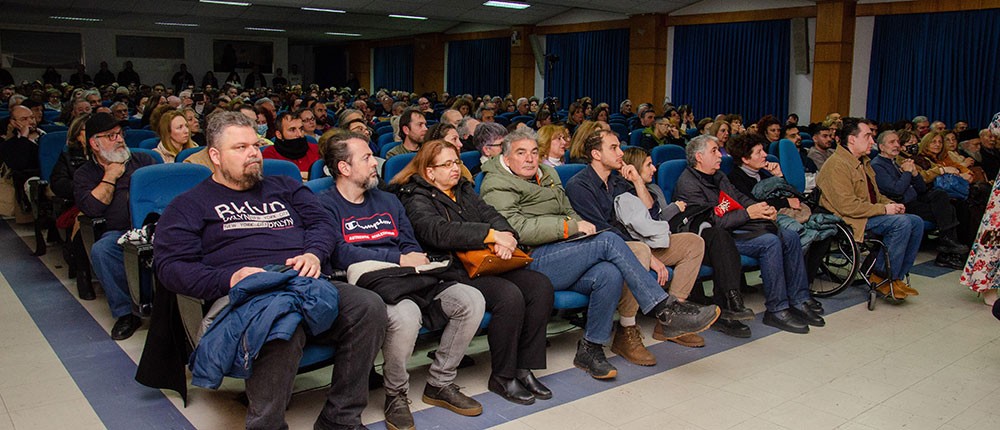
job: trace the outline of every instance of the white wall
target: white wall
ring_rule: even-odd
[[[799,75],[795,73],[795,65],[796,59],[794,49],[790,44],[791,51],[789,69],[789,113],[795,113],[799,115],[801,123],[807,124],[815,120],[810,118],[814,60],[816,20],[815,18],[808,18],[806,21],[807,29],[809,74]]]
[[[274,68],[283,67],[287,76],[288,64],[288,43],[286,38],[253,37],[195,33],[186,33],[182,31],[152,31],[148,32],[108,29],[96,25],[91,27],[57,27],[10,26],[6,28],[18,30],[73,32],[80,33],[83,47],[84,61],[88,74],[92,76],[99,70],[100,61],[108,61],[109,69],[115,74],[122,69],[124,61],[132,61],[144,84],[164,83],[169,85],[170,79],[179,68],[179,64],[186,62],[188,69],[199,83],[204,73],[212,67],[213,57],[213,39],[260,41],[266,41],[274,43]],[[118,35],[181,37],[185,38],[185,60],[116,57],[115,38]],[[28,68],[8,68],[16,81],[27,80],[40,80],[44,69]],[[70,76],[76,70],[58,69],[64,80],[68,81]],[[221,84],[227,74],[214,73]],[[269,80],[271,75],[264,74]],[[304,69],[301,63],[300,71]]]
[[[875,17],[869,16],[856,18],[854,42],[854,53],[852,67],[852,83],[851,87],[850,116],[864,117],[866,113],[872,46]]]

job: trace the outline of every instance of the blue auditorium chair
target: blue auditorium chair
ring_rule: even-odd
[[[138,147],[134,148],[129,149],[133,154],[138,153],[143,153],[148,155],[154,159],[157,164],[163,164],[164,161],[160,153],[159,153],[150,149],[139,148]]]
[[[679,145],[669,144],[665,144],[653,148],[651,155],[653,165],[657,166],[668,160],[682,160],[686,159],[685,149]]]
[[[150,130],[142,129],[137,130],[133,129],[124,130],[124,134],[126,145],[130,148],[138,148],[142,141],[151,138],[157,137],[156,133]]]
[[[636,129],[631,132],[629,145],[634,146],[640,146],[642,136],[643,132],[643,129]]]
[[[588,166],[584,164],[563,164],[565,165],[556,166],[555,169],[558,175],[563,186],[565,186],[570,179],[571,178],[578,173]]]
[[[175,163],[180,163],[182,162],[192,155],[196,153],[206,149],[206,147],[199,146],[199,147],[188,148],[183,150],[179,152],[175,158]]]
[[[416,155],[416,153],[406,153],[404,154],[400,154],[386,160],[383,167],[383,178],[386,182],[391,181],[393,177],[401,171]]]
[[[144,149],[148,149],[152,150],[156,148],[159,144],[160,140],[158,137],[153,137],[151,138],[145,139],[140,142],[138,147]]]
[[[326,176],[324,169],[325,165],[323,159],[320,159],[314,162],[310,168],[308,179],[311,180],[318,179]]]
[[[384,159],[385,159],[389,151],[396,146],[397,146],[403,143],[400,141],[391,141],[384,145],[380,145],[380,152],[379,156]]]
[[[301,172],[296,164],[292,163],[291,161],[274,159],[263,159],[263,174],[266,176],[275,176],[284,175],[301,181],[302,177]]]

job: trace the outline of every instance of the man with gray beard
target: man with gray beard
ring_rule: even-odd
[[[74,192],[76,204],[82,213],[89,217],[106,219],[106,231],[94,244],[90,252],[95,274],[101,282],[113,317],[117,320],[111,332],[112,338],[116,340],[128,339],[141,325],[141,319],[134,313],[127,283],[123,259],[123,250],[116,241],[131,225],[128,203],[130,178],[134,171],[144,166],[155,164],[154,158],[144,154],[131,154],[125,143],[121,124],[110,113],[95,113],[86,123],[85,130],[90,161],[81,166],[74,174]]]

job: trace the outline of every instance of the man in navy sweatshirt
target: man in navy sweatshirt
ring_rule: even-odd
[[[332,220],[313,194],[298,181],[282,176],[263,177],[260,144],[253,121],[238,112],[223,112],[212,117],[207,127],[208,153],[216,169],[211,177],[172,201],[159,221],[155,240],[156,270],[162,284],[171,291],[211,301],[228,294],[230,289],[246,277],[263,271],[262,267],[271,264],[286,264],[303,276],[318,278],[331,251],[334,235]],[[331,330],[311,336],[310,342],[336,345],[333,375],[327,401],[315,425],[316,429],[361,428],[361,414],[367,403],[368,372],[382,343],[386,321],[384,305],[376,294],[346,283],[334,282],[339,294],[339,315]],[[247,410],[246,429],[288,428],[284,418],[303,347],[308,337],[300,325],[289,341],[275,340],[266,343],[252,363],[253,373],[245,384],[250,406]]]
[[[321,202],[333,215],[336,234],[331,262],[335,268],[346,269],[353,264],[368,261],[389,262],[405,267],[416,267],[430,263],[415,238],[413,229],[399,200],[392,194],[378,190],[377,161],[370,150],[367,137],[358,133],[329,144],[324,155],[325,163],[335,179],[335,186],[320,195]],[[485,301],[481,293],[471,286],[455,282],[435,293],[431,301],[441,303],[419,307],[415,301],[405,297],[394,304],[386,303],[388,322],[383,348],[386,398],[384,411],[388,428],[401,429],[413,428],[413,419],[409,409],[407,395],[409,380],[406,363],[412,353],[422,321],[427,321],[427,313],[442,314],[447,320],[438,349],[431,364],[422,399],[426,403],[447,408],[461,415],[472,416],[482,413],[482,404],[462,393],[454,382],[459,364],[482,319],[485,309]]]

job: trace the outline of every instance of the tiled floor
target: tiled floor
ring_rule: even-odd
[[[464,418],[438,408],[427,408],[420,400],[427,360],[414,357],[411,396],[419,428],[481,428],[498,424],[503,429],[728,429],[1000,429],[1000,412],[996,405],[1000,387],[1000,325],[975,296],[957,284],[958,271],[932,278],[913,276],[913,282],[922,294],[899,306],[881,302],[874,311],[867,311],[857,290],[827,301],[829,308],[844,308],[825,317],[829,325],[806,335],[772,333],[756,321],[754,339],[740,342],[711,331],[705,334],[709,346],[698,351],[646,339],[661,363],[653,368],[641,368],[613,359],[621,374],[615,382],[594,381],[571,366],[574,345],[581,333],[561,323],[550,325],[549,369],[536,373],[556,391],[556,398],[527,407],[513,405],[486,391],[485,380],[489,371],[484,339],[479,338],[470,350],[478,365],[460,371],[458,383],[484,403],[486,411],[482,417]],[[130,380],[146,334],[144,329],[131,339],[116,343],[105,337],[113,324],[102,296],[92,302],[79,302],[56,250],[41,258],[45,267],[33,262],[22,240],[32,234],[26,227],[0,225],[0,246],[8,263],[0,262],[0,414],[0,429],[181,428],[218,429],[240,428],[245,411],[234,399],[241,390],[242,381],[228,380],[219,391],[191,389],[188,407],[182,407],[179,396],[142,387]],[[292,429],[309,429],[325,398],[323,388],[296,395],[287,416]],[[382,428],[382,391],[374,390],[362,419],[373,428]],[[296,387],[306,390],[329,382],[329,369],[300,376]],[[751,297],[750,306],[762,311],[761,297]],[[79,341],[88,348],[66,347],[69,341]],[[70,319],[49,320],[49,315],[73,315]],[[650,334],[651,321],[642,319],[645,333]],[[120,373],[121,380],[106,377]]]

